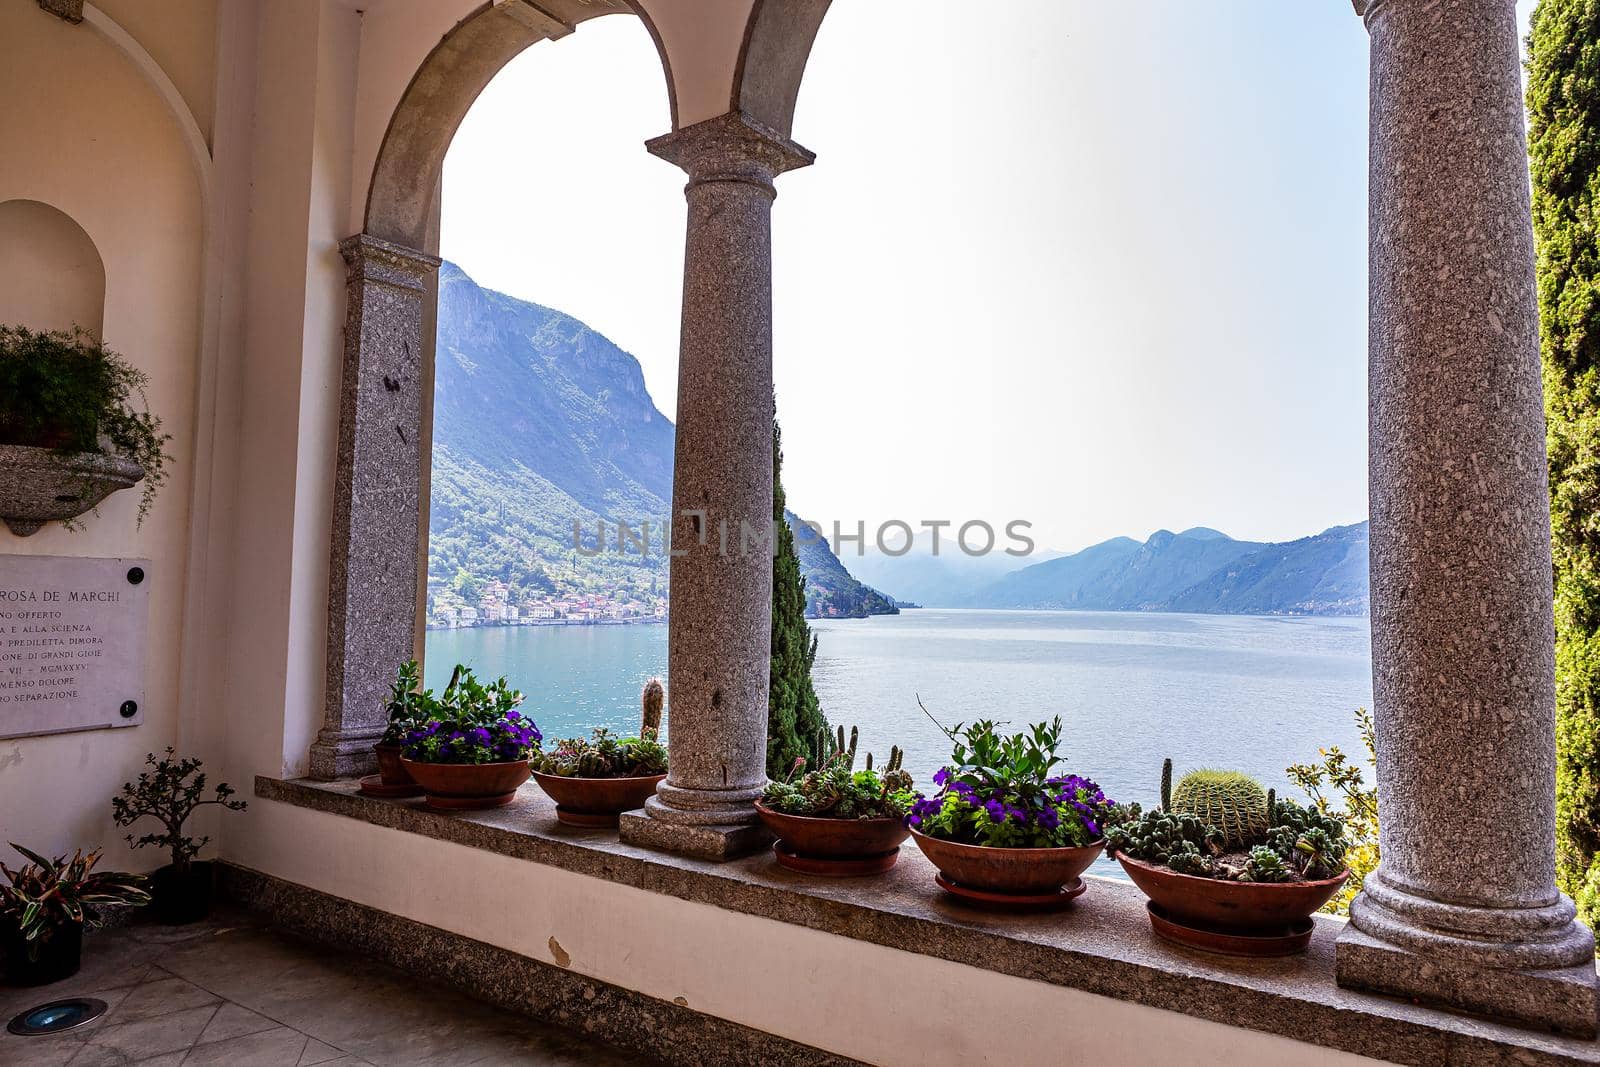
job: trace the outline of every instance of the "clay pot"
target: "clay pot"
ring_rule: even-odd
[[[378,742],[374,747],[380,779],[384,786],[413,786],[417,784],[405,766],[402,757],[404,746],[398,742]]]
[[[793,815],[777,812],[758,802],[755,806],[762,821],[779,839],[778,861],[789,867],[785,860],[790,857],[814,861],[849,861],[846,866],[855,867],[854,861],[870,857],[889,857],[881,869],[886,870],[891,866],[901,844],[910,833],[900,818],[849,819]],[[825,868],[815,873],[828,873]]]
[[[909,832],[922,851],[948,881],[966,889],[990,893],[1028,896],[1054,893],[1077,882],[1082,873],[1094,862],[1104,848],[1103,839],[1083,847],[1043,848],[998,848],[964,844],[931,837],[913,829]]]
[[[8,928],[0,936],[0,951],[4,956],[4,975],[6,984],[14,986],[38,986],[60,981],[77,973],[81,964],[83,926],[79,923],[68,923],[55,929],[47,941],[33,947],[34,958],[29,958],[30,947],[14,928]]]
[[[1139,889],[1144,892],[1166,917],[1184,925],[1230,931],[1261,931],[1304,926],[1310,917],[1337,893],[1349,876],[1348,869],[1328,880],[1293,883],[1262,883],[1236,882],[1186,875],[1116,853],[1116,859]]]
[[[530,772],[529,762],[525,760],[486,764],[438,764],[415,761],[402,756],[401,765],[426,792],[425,806],[437,810],[478,810],[505,806],[514,799],[517,788],[528,780]]]
[[[170,864],[153,872],[150,877],[150,890],[152,898],[152,910],[164,924],[181,925],[201,921],[210,915],[213,896],[213,864],[209,861],[191,861],[183,871]]]
[[[641,807],[667,775],[611,778],[591,778],[569,777],[532,772],[532,776],[542,790],[557,803],[557,819],[567,825],[586,828],[617,827],[620,813]]]

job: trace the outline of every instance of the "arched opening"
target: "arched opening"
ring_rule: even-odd
[[[35,200],[16,199],[0,202],[0,323],[15,324],[42,331],[80,329],[99,339],[102,330],[106,287],[105,266],[91,237],[70,216],[52,206]]]
[[[556,49],[532,49],[505,65],[474,104],[452,142],[443,176],[439,288],[428,478],[423,657],[425,684],[439,692],[456,664],[469,665],[482,678],[507,677],[537,705],[538,724],[548,739],[575,736],[601,725],[622,736],[637,731],[640,686],[651,675],[666,675],[667,565],[661,530],[670,511],[683,220],[680,180],[640,146],[671,123],[654,45],[635,19],[611,19],[586,28]],[[565,106],[529,111],[528,101],[559,98]],[[618,529],[626,527],[638,540],[619,548]]]
[[[324,725],[311,749],[311,774],[338,778],[371,766],[371,743],[382,733],[382,707],[395,664],[422,655],[426,597],[426,541],[431,425],[443,164],[458,126],[485,86],[511,59],[539,42],[567,37],[583,22],[606,14],[627,14],[628,7],[571,0],[535,5],[514,0],[485,7],[458,24],[423,60],[393,114],[376,160],[367,198],[364,230],[340,246],[350,271],[329,599],[328,663]]]

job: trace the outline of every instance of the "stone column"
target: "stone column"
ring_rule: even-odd
[[[1370,264],[1370,487],[1372,628],[1382,861],[1355,901],[1336,950],[1340,985],[1393,994],[1586,1036],[1595,1035],[1597,1011],[1594,939],[1554,883],[1554,670],[1551,557],[1533,248],[1514,0],[1369,0],[1364,11],[1371,38]]]
[[[329,580],[325,722],[310,750],[310,774],[325,779],[370,772],[375,764],[372,747],[385,728],[384,700],[398,666],[413,656],[414,619],[417,611],[419,498],[423,458],[419,448],[424,382],[422,360],[427,348],[421,331],[429,318],[425,305],[440,259],[359,233],[340,244],[348,269],[348,301]]]
[[[768,841],[751,804],[764,787],[770,657],[772,466],[771,212],[776,174],[811,163],[812,153],[739,115],[729,113],[648,142],[649,151],[682,167],[689,175],[673,500],[669,649],[669,776],[643,810],[624,815],[620,835],[627,841],[719,860],[752,850]]]

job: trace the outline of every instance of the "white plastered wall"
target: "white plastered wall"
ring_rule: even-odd
[[[136,774],[146,752],[176,743],[179,736],[180,681],[201,323],[201,265],[205,210],[199,178],[181,127],[169,107],[129,56],[89,26],[71,26],[26,2],[0,3],[0,36],[5,54],[0,80],[0,201],[23,199],[46,203],[70,217],[92,240],[106,271],[102,339],[150,375],[149,402],[173,437],[170,480],[141,529],[135,525],[139,489],[114,494],[74,533],[52,524],[25,540],[0,529],[0,579],[9,555],[140,556],[152,559],[144,724],[134,727],[0,741],[0,829],[4,838],[52,852],[105,844],[111,863],[140,870],[160,863],[158,854],[129,854],[110,818],[110,795],[120,783]]]

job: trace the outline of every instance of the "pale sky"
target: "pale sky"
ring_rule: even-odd
[[[797,111],[794,137],[819,155],[815,166],[780,177],[774,216],[776,369],[791,507],[821,522],[1030,519],[1040,545],[1072,550],[1111,536],[1206,525],[1249,539],[1289,539],[1366,517],[1366,33],[1346,0],[1146,0],[1133,4],[993,0],[981,13],[955,0],[835,0],[813,52]],[[461,128],[446,164],[442,250],[482,284],[574,314],[638,357],[658,407],[674,414],[684,212],[681,171],[646,154],[641,142],[670,128],[665,91],[654,47],[636,19],[607,16],[514,59],[481,96]]]

